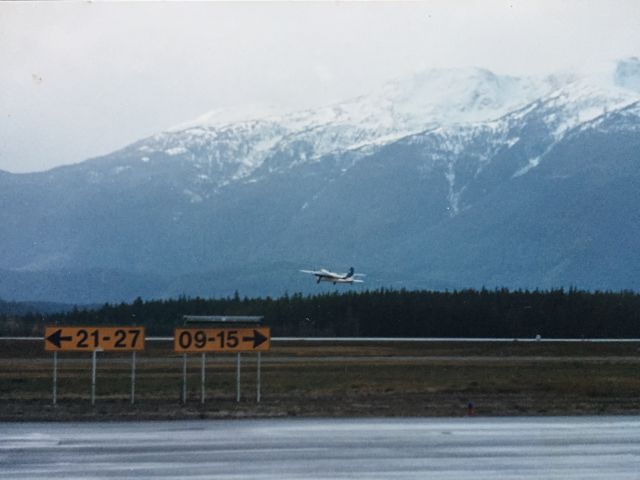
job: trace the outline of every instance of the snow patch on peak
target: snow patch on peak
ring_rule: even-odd
[[[467,186],[463,186],[456,191],[456,182],[455,165],[453,161],[448,163],[445,173],[445,177],[448,185],[448,192],[447,199],[449,204],[448,208],[450,217],[454,217],[460,213],[460,199]]]
[[[168,129],[167,132],[176,132],[189,129],[192,129],[192,133],[197,133],[198,129],[205,130],[210,127],[219,128],[233,124],[247,122],[263,120],[272,117],[276,118],[282,116],[283,112],[283,107],[269,104],[248,104],[250,105],[228,106],[215,109],[204,114],[191,121],[185,122],[174,126]]]
[[[165,151],[166,154],[170,156],[174,156],[182,154],[187,152],[189,150],[183,146],[179,146],[171,148],[170,148]]]
[[[528,160],[530,161],[523,167],[513,174],[512,178],[516,178],[524,175],[534,168],[538,166],[540,162],[540,156]]]
[[[640,94],[627,89],[616,86],[608,77],[601,75],[595,75],[577,80],[566,85],[549,95],[545,102],[547,107],[553,112],[547,119],[547,123],[553,127],[553,134],[557,140],[563,137],[568,131],[577,126],[593,120],[611,111],[623,108],[640,100]]]
[[[267,137],[256,142],[251,150],[247,152],[247,155],[240,159],[238,168],[231,178],[231,180],[240,180],[250,175],[256,168],[260,167],[269,153],[282,139],[282,135],[274,135],[276,136]]]
[[[402,79],[386,84],[377,95],[393,106],[394,115],[411,128],[426,124],[441,125],[462,124],[493,120],[526,105],[557,87],[562,80],[555,76],[521,78],[497,75],[487,70],[478,68],[463,68],[459,69],[428,70],[417,74],[407,79]]]

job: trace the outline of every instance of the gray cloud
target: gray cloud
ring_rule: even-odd
[[[575,69],[596,69],[612,59],[640,53],[640,3],[633,0],[612,2],[474,1],[407,3],[35,3],[0,3],[0,169],[16,172],[41,170],[106,153],[137,139],[191,119],[215,108],[239,104],[272,103],[288,109],[320,105],[366,92],[388,80],[423,68],[480,65],[502,73],[526,74]]]

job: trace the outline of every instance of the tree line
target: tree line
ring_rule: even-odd
[[[183,325],[182,315],[264,315],[264,325],[271,327],[273,336],[372,337],[534,337],[538,335],[547,338],[640,338],[640,295],[633,292],[592,292],[562,289],[539,291],[497,289],[493,290],[418,291],[380,289],[372,291],[333,293],[318,295],[286,294],[278,298],[241,298],[237,292],[233,297],[212,299],[181,297],[177,299],[143,301],[140,297],[131,303],[108,304],[92,309],[76,308],[63,313],[45,314],[0,314],[0,335],[41,335],[45,325],[131,325],[144,326],[148,336],[171,336],[174,328]]]

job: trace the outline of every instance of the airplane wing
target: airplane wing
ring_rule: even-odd
[[[338,279],[343,278],[343,276],[329,271],[325,269],[322,269],[318,271],[306,270],[300,270],[300,272],[305,273],[313,274],[313,275],[325,277]]]
[[[317,271],[309,270],[300,270],[300,272],[314,275],[319,278],[322,277],[326,277],[327,275],[324,270]]]

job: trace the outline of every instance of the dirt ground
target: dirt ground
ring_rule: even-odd
[[[181,403],[183,357],[171,353],[171,343],[150,343],[146,351],[136,356],[135,404],[131,404],[131,354],[99,353],[96,375],[96,403],[91,405],[91,356],[87,354],[58,354],[57,404],[52,403],[53,356],[43,351],[42,342],[15,342],[0,343],[0,421],[114,420],[311,416],[331,417],[394,416],[466,416],[620,414],[640,414],[640,345],[631,343],[594,344],[590,343],[453,343],[279,344],[274,342],[271,351],[261,356],[261,402],[257,403],[256,355],[242,355],[241,400],[236,402],[236,357],[232,355],[207,355],[205,375],[205,403],[201,402],[202,356],[189,356],[187,374],[187,403]]]

